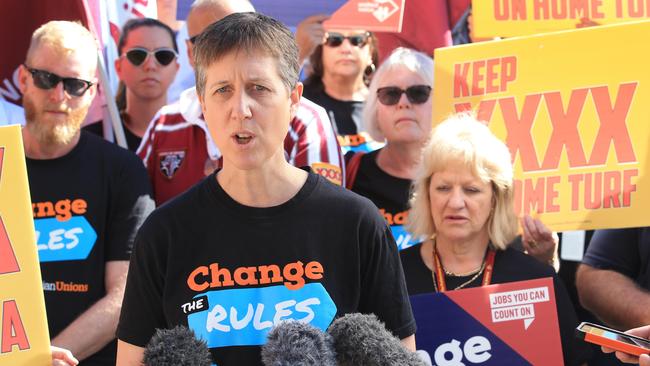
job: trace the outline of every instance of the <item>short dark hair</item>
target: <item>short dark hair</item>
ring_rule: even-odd
[[[259,13],[251,12],[237,13],[229,15],[207,27],[197,38],[194,47],[194,62],[196,78],[196,90],[199,95],[203,95],[207,78],[206,69],[215,61],[234,51],[242,50],[250,53],[259,50],[276,59],[279,76],[289,91],[293,90],[299,78],[298,49],[292,32],[280,22],[272,18]]]
[[[169,26],[163,23],[156,19],[150,18],[135,18],[129,20],[123,25],[117,47],[119,56],[123,51],[124,46],[128,37],[129,33],[134,30],[143,27],[158,27],[163,29],[168,32],[169,35],[172,42],[173,48],[177,53],[178,50],[175,33]]]

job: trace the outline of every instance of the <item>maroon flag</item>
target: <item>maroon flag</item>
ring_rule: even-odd
[[[18,86],[18,66],[24,62],[32,33],[41,25],[50,20],[64,20],[79,21],[85,25],[89,24],[82,0],[64,0],[65,5],[58,1],[38,0],[4,1],[0,15],[0,44],[3,49],[0,59],[0,97],[14,104],[22,105],[21,96]]]

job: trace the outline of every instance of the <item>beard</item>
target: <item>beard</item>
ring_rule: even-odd
[[[73,109],[64,105],[47,104],[42,108],[39,109],[27,93],[23,97],[23,106],[25,111],[26,125],[25,127],[34,138],[43,146],[55,146],[66,145],[70,143],[78,133],[85,118],[90,105],[83,106]],[[53,121],[49,119],[45,112],[46,110],[55,111],[59,111],[65,113],[65,121]]]

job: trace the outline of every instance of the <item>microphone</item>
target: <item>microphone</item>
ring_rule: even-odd
[[[339,366],[352,366],[356,365],[373,366],[393,365],[412,366],[425,366],[426,364],[419,358],[417,354],[408,350],[402,346],[401,342],[386,329],[383,323],[379,321],[374,314],[367,314],[351,313],[337,319],[328,327],[328,333],[332,336],[334,343],[334,348]]]
[[[157,329],[155,333],[145,348],[143,363],[147,366],[212,366],[212,358],[206,342],[195,337],[195,333],[187,327],[179,325],[171,329]]]
[[[332,346],[332,340],[330,335],[307,323],[294,320],[287,320],[279,323],[268,333],[267,342],[262,348],[261,353],[262,362],[266,366],[335,366],[337,365]]]

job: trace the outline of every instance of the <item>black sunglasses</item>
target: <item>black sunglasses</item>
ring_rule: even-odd
[[[429,98],[432,88],[427,85],[415,85],[409,87],[405,90],[394,86],[384,87],[377,89],[377,96],[379,101],[384,105],[391,106],[398,103],[403,93],[405,93],[410,103],[415,104],[424,104]]]
[[[324,44],[330,47],[337,47],[341,45],[345,39],[349,39],[348,40],[352,46],[363,47],[366,43],[369,36],[369,33],[360,34],[345,36],[340,33],[332,32],[328,32],[326,39]]]
[[[139,66],[144,63],[147,58],[152,54],[155,56],[155,60],[162,66],[166,66],[170,64],[178,55],[173,49],[165,48],[160,48],[153,51],[150,51],[144,48],[137,47],[128,50],[124,54],[128,61],[135,66]]]
[[[53,73],[29,67],[26,65],[22,65],[31,73],[34,83],[34,85],[43,90],[48,90],[56,87],[60,81],[63,83],[64,90],[71,96],[78,97],[82,96],[94,83],[92,82],[76,78],[62,77]]]

